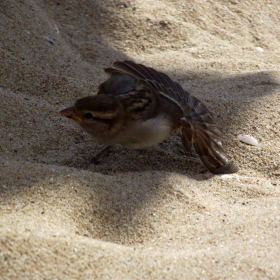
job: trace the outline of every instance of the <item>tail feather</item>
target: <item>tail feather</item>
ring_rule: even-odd
[[[201,117],[197,114],[194,122],[191,118],[184,119],[185,124],[183,126],[181,139],[184,147],[188,152],[192,143],[201,160],[209,171],[215,174],[234,173],[238,171],[238,169],[235,165],[230,163],[224,150],[221,141],[222,138],[219,131],[215,125],[211,121],[211,126],[204,122],[203,118],[199,118]]]

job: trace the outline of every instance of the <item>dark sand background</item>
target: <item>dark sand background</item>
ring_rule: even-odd
[[[280,279],[280,273],[280,73],[280,4],[278,0],[184,1],[108,1],[31,1],[1,0],[0,5],[0,44],[1,56],[0,79],[0,154],[0,279],[145,279]],[[96,166],[89,164],[90,157],[101,148],[69,121],[58,114],[59,110],[72,104],[78,98],[96,93],[98,85],[107,78],[103,70],[115,60],[132,59],[167,73],[208,107],[225,137],[224,145],[231,160],[239,166],[240,172],[231,176],[215,176],[204,172],[204,167],[194,152],[191,157],[185,153],[176,134],[168,140],[154,147],[135,151],[128,151],[116,146],[111,154]],[[258,148],[241,144],[236,137],[240,133],[253,135],[259,142]]]

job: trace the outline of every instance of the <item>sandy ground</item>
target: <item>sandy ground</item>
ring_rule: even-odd
[[[280,279],[280,274],[280,72],[280,5],[278,0],[240,1],[236,0],[164,1],[117,0],[111,1],[33,1],[1,0],[0,5],[0,42],[1,56],[0,79],[0,134],[0,179],[0,279],[7,279],[256,279]],[[127,151],[118,146],[96,167],[88,161],[101,147],[59,114],[59,110],[71,104],[78,98],[96,93],[97,86],[107,78],[102,69],[116,60],[132,59],[165,72],[208,106],[225,137],[224,145],[231,160],[239,166],[240,172],[230,177],[215,176],[204,172],[204,167],[194,152],[191,156],[185,153],[177,136],[173,135],[170,139],[154,147],[136,151]],[[241,144],[236,137],[240,133],[253,135],[259,142],[258,147]]]

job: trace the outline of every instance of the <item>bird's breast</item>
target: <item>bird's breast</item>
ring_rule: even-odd
[[[129,126],[126,130],[122,132],[122,140],[120,144],[124,147],[128,149],[138,149],[146,147],[155,145],[163,141],[169,137],[171,133],[174,128],[171,121],[164,115],[158,115],[157,117],[149,119],[145,121],[139,120]]]

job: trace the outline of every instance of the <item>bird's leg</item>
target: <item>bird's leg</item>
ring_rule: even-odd
[[[110,151],[111,146],[108,146],[106,147],[96,154],[94,155],[90,162],[96,165],[99,164],[99,158],[102,156],[108,155],[108,154]]]

